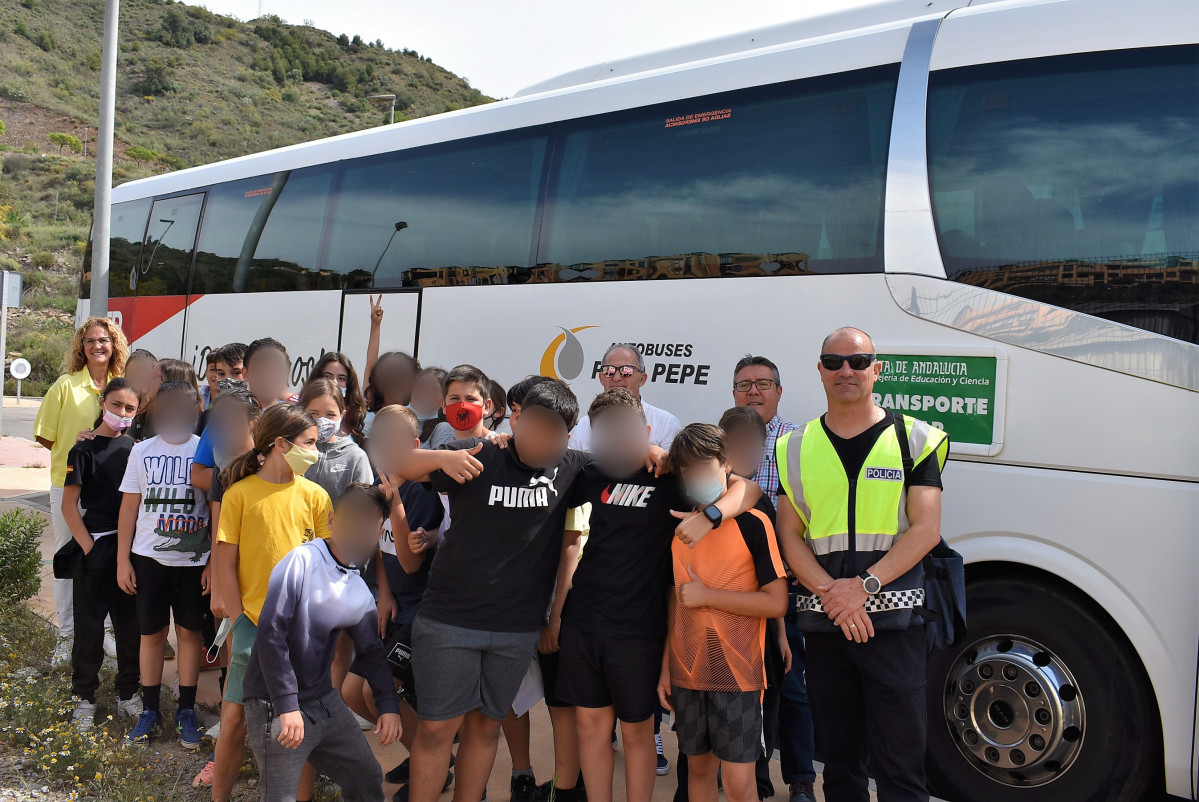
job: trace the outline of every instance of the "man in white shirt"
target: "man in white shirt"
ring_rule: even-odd
[[[603,356],[599,373],[599,380],[605,391],[620,387],[641,398],[641,387],[648,379],[642,354],[631,344],[622,343],[612,345]],[[651,443],[668,452],[676,434],[682,429],[680,421],[672,414],[650,404],[642,397],[641,402],[650,431]],[[591,429],[589,417],[584,415],[572,432],[570,440],[570,448],[586,451],[591,451]]]

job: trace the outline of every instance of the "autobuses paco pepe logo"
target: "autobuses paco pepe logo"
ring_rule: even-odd
[[[691,360],[695,347],[689,343],[637,342],[632,344],[645,359],[648,378],[650,383],[707,385],[710,376],[711,364],[699,364]],[[558,327],[562,332],[553,339],[542,354],[539,374],[569,383],[582,375],[587,362],[586,350],[576,335],[581,332],[600,327],[590,325],[571,328]],[[597,359],[592,361],[590,378],[595,379],[599,373],[601,362]],[[654,357],[672,358],[677,361],[653,361]]]
[[[570,329],[559,327],[563,333],[552,340],[542,356],[540,370],[541,375],[569,382],[577,378],[582,372],[585,360],[584,348],[574,334],[596,326],[583,326]]]

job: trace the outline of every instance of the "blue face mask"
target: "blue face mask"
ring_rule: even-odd
[[[709,479],[694,483],[687,483],[685,487],[686,495],[703,507],[716,503],[726,489],[721,477],[718,473]]]

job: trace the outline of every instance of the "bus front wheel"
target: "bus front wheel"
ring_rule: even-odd
[[[927,774],[933,794],[954,802],[1039,802],[1046,800],[1140,800],[1148,793],[1162,766],[1159,719],[1143,673],[1128,645],[1109,632],[1110,625],[1066,592],[1032,579],[990,577],[968,585],[967,596],[969,631],[963,642],[929,656]]]

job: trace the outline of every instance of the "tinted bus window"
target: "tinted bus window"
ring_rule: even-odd
[[[1074,55],[935,72],[930,79],[928,147],[936,224],[948,276],[957,280],[1057,305],[1199,344],[1199,47],[1190,46]]]
[[[141,259],[130,283],[138,296],[187,295],[197,230],[205,193],[199,193],[156,200],[150,210]]]
[[[427,285],[506,283],[529,268],[538,196],[546,152],[546,136],[523,133],[517,138],[507,135],[362,158],[345,163],[330,235],[327,266],[335,273],[361,275],[367,286]]]
[[[142,240],[145,233],[151,202],[149,198],[112,205],[110,219],[109,274],[109,298],[132,296],[130,277],[141,256]],[[81,298],[90,298],[90,285],[92,265],[92,243],[90,239],[85,259]]]
[[[344,278],[323,272],[319,265],[321,234],[325,222],[334,169],[331,165],[283,172],[215,186],[210,191],[197,251],[197,264],[192,290],[193,294],[253,291],[259,292],[316,289],[342,289]]]
[[[551,178],[548,238],[539,257],[548,280],[613,279],[881,271],[881,223],[884,179],[897,67],[888,66],[641,108],[569,124]]]

